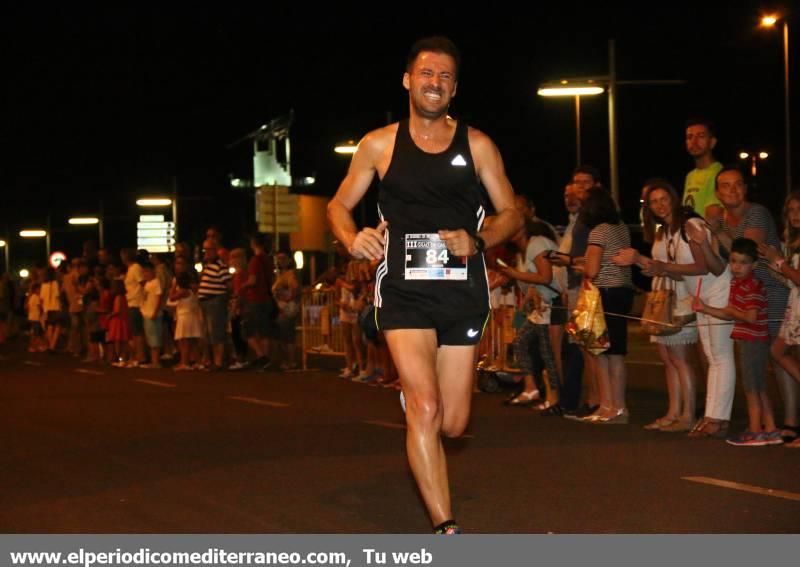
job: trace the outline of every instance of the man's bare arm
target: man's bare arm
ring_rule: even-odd
[[[352,211],[368,190],[376,173],[376,165],[385,143],[385,131],[379,130],[370,133],[361,140],[351,162],[350,167],[336,194],[328,204],[327,213],[329,224],[335,236],[346,248],[350,254],[357,258],[367,258],[371,260],[382,258],[384,245],[383,233],[386,223],[381,223],[378,229],[366,228],[359,232],[352,216]]]
[[[470,129],[470,146],[476,166],[477,173],[488,193],[493,206],[498,214],[496,218],[489,227],[484,228],[480,233],[481,238],[485,241],[487,248],[509,239],[522,228],[524,220],[514,205],[514,192],[506,174],[503,161],[498,149],[489,137],[477,130]]]

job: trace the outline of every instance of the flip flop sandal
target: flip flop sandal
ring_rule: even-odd
[[[507,400],[505,403],[507,405],[519,407],[523,407],[531,405],[540,400],[540,394],[538,390],[534,390],[533,392],[523,392]]]

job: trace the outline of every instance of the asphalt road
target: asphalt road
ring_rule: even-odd
[[[129,370],[82,364],[67,355],[30,354],[14,343],[0,348],[0,529],[5,533],[426,533],[430,526],[405,461],[403,419],[396,391],[342,381],[332,371],[276,372],[175,373],[169,370]],[[693,440],[680,435],[645,431],[640,427],[662,413],[664,406],[662,371],[651,348],[639,340],[629,358],[631,425],[598,426],[539,416],[527,410],[502,406],[503,395],[475,394],[469,437],[446,442],[455,513],[467,533],[795,533],[800,529],[800,452],[781,447],[735,448],[719,440]],[[738,394],[734,429],[745,426]]]

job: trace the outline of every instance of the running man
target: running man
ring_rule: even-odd
[[[456,93],[460,56],[457,47],[446,37],[420,39],[411,49],[402,83],[409,93],[410,118],[368,133],[360,142],[349,171],[327,209],[331,229],[353,257],[382,261],[377,270],[375,295],[376,321],[383,332],[401,380],[406,405],[407,437],[406,443],[409,462],[436,533],[461,533],[452,515],[446,461],[441,436],[458,437],[465,431],[469,418],[477,349],[489,312],[489,296],[483,250],[507,239],[522,227],[522,218],[514,206],[514,197],[499,151],[488,136],[447,115],[449,104]],[[351,212],[368,190],[376,174],[380,178],[379,211],[381,223],[358,231]],[[484,228],[483,186],[498,214],[490,228]]]

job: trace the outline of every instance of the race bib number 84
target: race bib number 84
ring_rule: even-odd
[[[405,280],[466,280],[468,275],[466,258],[450,255],[445,243],[437,233],[405,234]]]

